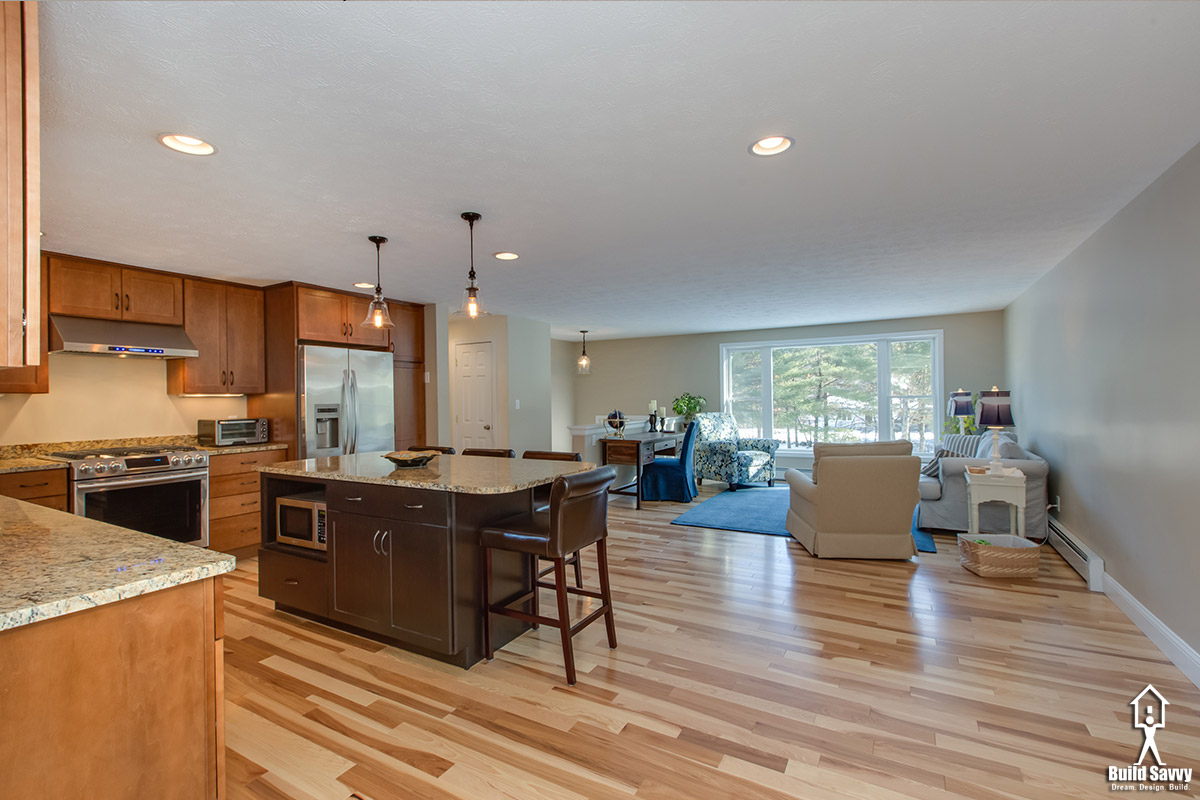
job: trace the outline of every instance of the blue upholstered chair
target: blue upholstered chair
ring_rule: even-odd
[[[656,457],[654,462],[644,465],[642,479],[642,495],[644,500],[666,500],[680,502],[691,502],[698,493],[695,485],[693,459],[696,436],[696,422],[691,422],[688,427],[681,442],[678,457]]]
[[[697,483],[706,478],[723,481],[729,484],[730,490],[735,490],[740,485],[765,481],[773,487],[776,464],[775,454],[781,443],[777,440],[761,438],[743,438],[739,436],[736,422],[732,414],[723,411],[696,414],[697,434],[695,465]]]

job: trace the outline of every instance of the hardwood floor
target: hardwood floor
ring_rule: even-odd
[[[791,539],[669,525],[687,506],[649,502],[640,513],[623,497],[610,505],[610,555],[619,648],[607,649],[603,626],[591,626],[575,638],[579,685],[565,686],[557,631],[545,628],[525,635],[467,672],[276,612],[257,595],[255,560],[244,561],[226,583],[227,792],[231,798],[602,798],[777,799],[1094,798],[1110,794],[1106,767],[1131,764],[1143,739],[1131,726],[1129,702],[1149,681],[1172,703],[1157,744],[1168,766],[1200,767],[1200,693],[1104,595],[1088,592],[1080,578],[1052,551],[1045,553],[1037,581],[982,579],[959,567],[954,539],[937,536],[938,553],[912,562],[817,561]],[[1170,796],[1195,796],[1199,781]],[[697,503],[716,492],[706,485]]]

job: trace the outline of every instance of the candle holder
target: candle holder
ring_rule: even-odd
[[[658,418],[655,413],[652,412],[649,416],[649,426],[648,430],[652,432],[657,430],[656,426],[658,422]]]

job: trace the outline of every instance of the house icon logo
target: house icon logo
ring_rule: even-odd
[[[1144,743],[1135,765],[1141,765],[1148,754],[1153,756],[1157,766],[1165,766],[1159,752],[1155,738],[1157,731],[1165,727],[1165,707],[1170,704],[1153,685],[1148,685],[1129,703],[1133,708],[1133,728],[1141,730],[1144,736]]]
[[[1166,725],[1166,707],[1171,703],[1152,685],[1148,685],[1128,703],[1132,708],[1132,728],[1141,733],[1143,741],[1137,760],[1128,766],[1110,765],[1107,770],[1107,777],[1111,784],[1110,791],[1189,791],[1193,768],[1167,767],[1159,750],[1157,735]],[[1147,757],[1152,758],[1152,764],[1145,764]]]

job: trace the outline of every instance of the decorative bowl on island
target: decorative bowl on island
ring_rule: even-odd
[[[435,451],[407,451],[395,451],[385,454],[383,457],[389,460],[398,468],[412,468],[424,466],[440,454]]]

